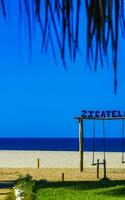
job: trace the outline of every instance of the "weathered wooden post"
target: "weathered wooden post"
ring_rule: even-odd
[[[104,179],[107,179],[106,168],[106,160],[104,158],[103,162],[104,170]]]
[[[80,159],[80,172],[84,171],[83,170],[83,119],[81,118],[79,118],[79,145]]]
[[[41,159],[37,158],[37,168],[40,168],[40,160]]]
[[[97,179],[99,179],[99,159],[97,159]]]
[[[64,180],[64,173],[62,173],[62,183]]]

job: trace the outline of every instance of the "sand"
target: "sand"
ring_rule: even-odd
[[[79,152],[52,151],[0,151],[0,168],[36,168],[37,166],[37,158],[41,159],[40,160],[40,168],[79,168],[79,161],[80,155],[79,157]],[[107,168],[116,168],[125,169],[125,164],[122,164],[121,161],[121,153],[106,153],[106,158]],[[91,166],[92,160],[92,152],[85,152],[84,155],[84,168],[93,168],[92,164]],[[97,153],[95,153],[95,163],[97,159],[101,159],[100,160],[101,163],[103,159],[103,153],[99,152]]]

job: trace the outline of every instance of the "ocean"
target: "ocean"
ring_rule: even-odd
[[[78,138],[0,138],[0,150],[24,150],[43,151],[78,151],[79,149],[79,145]],[[105,140],[102,139],[104,138],[96,138],[95,141],[91,138],[85,138],[84,141],[84,151],[93,151],[93,150],[98,152],[101,151],[101,152],[105,150],[107,152],[121,152],[125,151],[125,138],[124,140],[121,138],[105,138]]]

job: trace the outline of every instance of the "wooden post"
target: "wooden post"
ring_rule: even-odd
[[[62,173],[62,183],[64,180],[64,173]]]
[[[97,159],[97,179],[99,179],[99,159]]]
[[[79,121],[79,145],[80,159],[80,172],[84,171],[83,170],[83,119],[80,118]]]
[[[103,162],[104,168],[104,179],[107,179],[106,170],[106,162],[104,158]]]
[[[41,159],[37,158],[37,168],[40,168],[40,160]]]

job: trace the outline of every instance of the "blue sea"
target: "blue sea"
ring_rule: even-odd
[[[35,150],[48,151],[78,151],[79,149],[79,142],[78,138],[0,138],[0,150],[32,150],[37,151]],[[91,138],[85,138],[84,141],[84,151],[94,151],[103,151],[105,148],[105,151],[110,152],[120,152],[125,151],[125,138],[124,140],[121,138],[105,138],[105,140],[104,140],[101,138],[96,138],[95,141]]]

